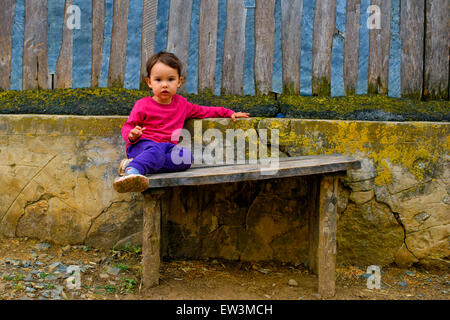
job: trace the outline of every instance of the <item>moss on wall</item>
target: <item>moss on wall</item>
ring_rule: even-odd
[[[201,105],[229,107],[235,111],[250,112],[252,117],[278,117],[316,119],[356,120],[407,121],[450,121],[450,103],[446,101],[429,101],[425,102],[400,98],[393,98],[380,95],[360,95],[341,97],[313,97],[293,95],[285,95],[276,100],[272,95],[245,96],[225,95],[217,96],[209,92],[198,94],[185,94],[189,101]],[[120,88],[85,88],[81,89],[27,90],[19,91],[6,91],[0,92],[0,114],[40,114],[81,115],[128,115],[137,100],[150,94],[148,90],[132,90]]]

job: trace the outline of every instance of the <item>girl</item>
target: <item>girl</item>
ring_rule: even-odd
[[[119,178],[115,179],[113,186],[115,190],[121,193],[133,191],[141,192],[147,189],[149,184],[146,174],[187,170],[191,165],[193,158],[189,149],[177,147],[180,130],[183,126],[186,119],[195,118],[230,117],[234,122],[238,118],[249,118],[249,113],[234,112],[228,108],[199,106],[191,103],[176,93],[183,80],[182,73],[182,63],[174,54],[166,52],[159,52],[151,57],[148,61],[146,67],[148,75],[146,82],[153,92],[153,96],[140,99],[135,104],[126,123],[122,126],[122,136],[126,143],[126,152],[128,159],[122,160],[119,166]],[[191,159],[190,163],[175,164],[172,160],[171,152],[176,152],[179,159]]]

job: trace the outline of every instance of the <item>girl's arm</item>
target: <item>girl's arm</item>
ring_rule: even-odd
[[[232,110],[222,107],[217,107],[201,106],[193,104],[194,103],[187,102],[188,111],[187,114],[187,118],[200,118],[198,119],[207,118],[230,118],[235,112]]]
[[[141,123],[143,119],[142,114],[138,105],[136,104],[135,104],[127,120],[122,127],[121,133],[123,138],[126,143],[133,143],[137,141],[138,139],[134,141],[130,141],[129,138],[130,131],[132,130]]]
[[[232,118],[233,121],[236,121],[236,118],[248,118],[250,114],[249,113],[235,112],[233,110],[222,107],[213,107],[201,106],[193,104],[188,102],[188,113],[187,118],[215,118],[219,117],[226,118]]]

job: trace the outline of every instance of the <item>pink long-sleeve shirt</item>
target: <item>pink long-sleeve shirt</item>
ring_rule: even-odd
[[[176,144],[178,143],[180,132],[184,125],[185,120],[191,118],[215,118],[219,117],[224,118],[230,117],[235,111],[222,107],[213,107],[201,106],[188,102],[186,98],[176,94],[173,96],[170,104],[161,104],[157,102],[151,97],[144,97],[136,102],[127,120],[122,128],[122,136],[126,143],[126,147],[142,139],[149,139],[158,142],[170,142]],[[145,127],[142,136],[135,141],[130,142],[128,138],[129,132],[136,126]]]

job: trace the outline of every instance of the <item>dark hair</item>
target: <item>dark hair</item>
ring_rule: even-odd
[[[179,77],[183,76],[182,75],[182,67],[183,69],[182,63],[177,56],[172,53],[161,51],[151,56],[147,61],[146,67],[147,73],[147,77],[150,77],[150,72],[153,67],[157,62],[161,62],[167,65],[172,68],[177,69]]]

